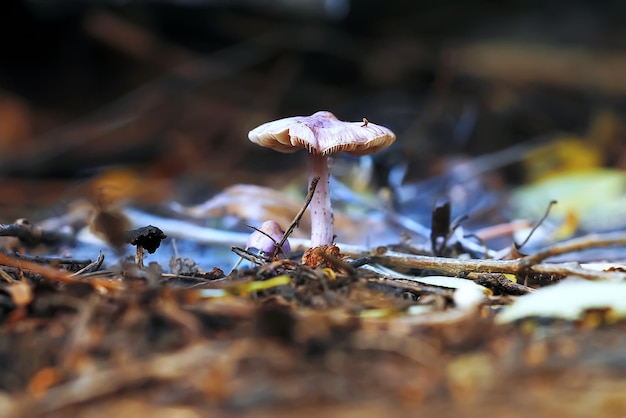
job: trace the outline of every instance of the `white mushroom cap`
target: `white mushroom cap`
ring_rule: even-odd
[[[342,151],[351,155],[360,156],[374,153],[391,145],[395,141],[396,135],[387,128],[364,120],[360,122],[346,122],[338,120],[330,111],[319,111],[310,116],[300,116],[290,117],[266,123],[250,131],[248,136],[251,141],[261,146],[271,148],[281,152],[290,153],[303,148],[314,154],[327,155]]]
[[[278,223],[272,220],[264,221],[259,229],[252,232],[247,242],[246,248],[255,248],[266,254],[272,254],[275,249],[275,243],[279,243],[283,238],[284,232]],[[282,248],[285,253],[289,253],[291,249],[288,238],[283,244]]]

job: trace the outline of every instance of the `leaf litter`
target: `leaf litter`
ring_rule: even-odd
[[[553,398],[584,390],[592,394],[580,404],[626,408],[603,388],[620,375],[616,365],[624,365],[620,349],[624,320],[625,264],[619,259],[601,265],[549,260],[591,249],[626,246],[626,233],[590,234],[555,243],[525,255],[523,247],[513,245],[497,259],[488,257],[493,251],[476,254],[469,235],[447,215],[434,215],[433,235],[418,245],[409,240],[394,246],[367,247],[337,243],[340,253],[322,253],[314,268],[300,262],[307,240],[293,240],[291,254],[252,253],[240,247],[239,252],[246,260],[230,272],[215,268],[207,273],[191,259],[182,259],[178,249],[168,265],[143,258],[143,250],[158,254],[171,231],[148,225],[124,233],[126,245],[136,245],[136,257],[114,254],[90,260],[74,260],[70,257],[26,255],[30,252],[0,254],[2,276],[0,305],[3,319],[0,353],[7,360],[0,381],[4,393],[0,407],[4,416],[90,414],[96,411],[148,413],[159,410],[187,410],[199,413],[297,413],[322,404],[321,410],[340,414],[347,405],[358,411],[370,404],[372,416],[381,410],[400,414],[415,410],[431,413],[445,406],[450,411],[496,411],[511,404],[510,385],[528,386],[530,392],[512,402],[522,411],[570,411],[573,405],[561,406]],[[26,248],[61,249],[77,237],[28,224],[1,226],[1,235],[17,239]],[[235,246],[250,233],[231,233],[229,243]],[[289,231],[298,224],[305,211],[299,210]],[[94,216],[86,216],[83,229],[88,230]],[[169,245],[178,246],[179,235]]]

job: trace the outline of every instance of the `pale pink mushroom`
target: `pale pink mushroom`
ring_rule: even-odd
[[[246,248],[254,248],[266,255],[270,255],[275,254],[276,246],[283,238],[284,232],[277,222],[270,220],[262,223],[262,224],[258,230],[253,231],[248,239]],[[285,254],[289,253],[291,249],[288,238],[282,245],[282,249]]]
[[[315,177],[321,177],[309,208],[311,215],[311,246],[315,247],[333,244],[333,216],[330,198],[329,183],[329,173],[327,157],[332,154],[343,151],[351,155],[360,156],[374,153],[391,145],[395,140],[395,134],[387,128],[371,123],[365,119],[358,122],[346,122],[338,120],[330,111],[319,111],[310,116],[302,116],[290,117],[263,124],[249,132],[249,139],[256,144],[286,153],[291,153],[303,148],[309,151],[309,182]]]

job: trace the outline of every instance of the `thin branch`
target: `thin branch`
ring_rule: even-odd
[[[254,254],[242,248],[236,247],[232,247],[231,250],[233,252],[241,258],[260,265],[264,264],[269,261],[266,258],[256,254]],[[232,270],[234,270],[240,264],[241,260],[240,260]]]
[[[567,253],[596,248],[615,246],[626,246],[626,232],[622,232],[601,234],[591,234],[581,237],[557,243],[535,253],[527,256],[521,259],[523,267],[529,267],[541,262],[546,259],[555,256]]]
[[[18,253],[5,253],[12,257],[23,260],[30,261],[40,264],[60,266],[68,270],[78,269],[83,268],[88,265],[92,263],[93,261],[89,259],[77,259],[61,257],[49,256],[34,256],[26,254]]]
[[[50,245],[52,246],[64,243],[71,242],[72,238],[70,235],[49,230],[41,229],[28,225],[6,224],[0,224],[0,236],[16,237],[24,244],[31,247],[39,244]]]
[[[440,257],[424,256],[400,253],[379,248],[372,253],[371,257],[374,262],[385,265],[395,267],[415,268],[420,269],[437,271],[447,275],[453,276],[462,277],[472,272],[495,273],[516,273],[520,268],[520,262],[516,260],[471,259],[467,260]]]
[[[529,233],[522,243],[518,244],[514,242],[514,247],[518,250],[519,250],[528,242],[531,237],[542,223],[546,220],[549,215],[551,209],[554,205],[558,203],[556,200],[551,200],[553,201],[550,201],[543,215],[538,222],[534,225]]]
[[[577,263],[539,263],[547,258],[565,253],[600,247],[626,245],[626,233],[595,234],[571,240],[551,246],[541,251],[523,258],[512,260],[473,259],[468,260],[423,256],[399,253],[387,250],[383,247],[375,250],[371,255],[372,261],[385,265],[395,267],[405,267],[437,271],[450,276],[465,277],[470,273],[506,273],[519,275],[531,273],[562,276],[575,275],[591,280],[626,280],[626,273],[596,271],[583,268]]]
[[[284,240],[281,240],[279,244],[274,238],[264,231],[260,229],[250,225],[244,225],[260,233],[272,241],[274,246],[274,250],[272,255],[272,259],[276,256],[279,251],[286,259],[286,255],[281,243],[284,243]]]
[[[318,176],[312,179],[307,195],[305,199],[305,203],[301,209],[296,215],[292,222],[286,231],[281,241],[277,244],[277,248],[282,248],[284,243],[299,224],[301,219],[309,205],[314,195],[315,190],[320,179],[320,177]]]
[[[577,262],[571,262],[569,263],[548,263],[538,264],[530,267],[529,270],[538,274],[553,275],[561,275],[565,276],[574,275],[590,280],[601,281],[626,281],[626,273],[599,271],[582,268]]]
[[[105,257],[102,251],[101,250],[97,259],[81,269],[71,275],[74,276],[79,276],[83,274],[91,272],[96,271],[102,266]]]
[[[498,273],[470,273],[467,278],[474,281],[478,284],[496,289],[503,293],[511,295],[521,295],[533,292],[535,289],[509,280],[504,274]]]
[[[83,283],[85,282],[73,276],[69,272],[48,266],[35,263],[35,262],[23,260],[0,253],[0,265],[19,269],[40,275],[43,279],[54,282],[63,283]],[[89,283],[99,286],[108,290],[119,290],[125,286],[118,281],[106,280],[102,280],[98,277],[92,279]]]

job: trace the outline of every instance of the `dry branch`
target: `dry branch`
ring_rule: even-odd
[[[55,231],[36,228],[29,225],[7,224],[0,224],[0,236],[11,237],[16,237],[24,244],[31,247],[40,244],[53,246],[65,243],[71,242],[72,238],[69,234],[61,233]]]
[[[371,255],[372,261],[391,267],[413,268],[437,271],[450,276],[465,277],[471,273],[504,273],[520,275],[531,274],[542,274],[560,276],[576,275],[591,280],[626,280],[626,274],[617,272],[604,272],[585,269],[575,262],[565,263],[539,263],[542,261],[554,256],[593,248],[626,245],[626,233],[621,233],[596,234],[574,239],[553,245],[536,253],[514,260],[472,259],[468,260],[414,255],[388,251],[383,247],[374,251]]]

